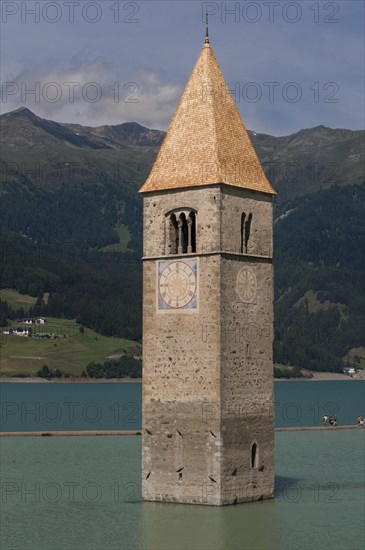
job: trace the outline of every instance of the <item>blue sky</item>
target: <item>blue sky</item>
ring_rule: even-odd
[[[134,121],[149,127],[166,129],[202,46],[204,35],[203,12],[210,12],[210,33],[212,47],[229,86],[234,92],[238,107],[247,127],[256,131],[276,135],[287,135],[300,129],[320,125],[356,129],[364,128],[363,86],[364,78],[364,5],[362,1],[287,1],[271,0],[234,2],[166,1],[144,1],[128,2],[113,0],[85,1],[79,0],[1,1],[2,46],[1,63],[1,111],[6,112],[25,105],[40,116],[62,122],[71,122],[94,126]]]

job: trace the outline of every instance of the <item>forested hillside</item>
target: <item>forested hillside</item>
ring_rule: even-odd
[[[275,250],[274,260],[275,270],[275,341],[274,345],[275,359],[278,363],[288,363],[313,370],[343,370],[342,358],[352,349],[364,345],[364,313],[365,309],[364,288],[364,225],[365,187],[356,185],[342,188],[335,186],[327,190],[296,199],[288,204],[285,213],[277,215],[274,226]]]
[[[130,123],[111,127],[89,128],[43,120],[25,108],[0,116],[0,129],[2,156],[1,197],[2,271],[0,285],[39,297],[35,312],[48,315],[75,318],[84,325],[105,334],[137,339],[141,338],[141,292],[142,201],[138,191],[149,171],[165,133]],[[363,225],[364,203],[362,146],[364,133],[318,127],[300,131],[290,136],[277,138],[251,132],[250,136],[271,181],[278,191],[275,207],[275,361],[320,370],[341,370],[344,356],[352,349],[363,345],[363,318],[364,240]],[[0,303],[1,322],[21,314]],[[50,292],[47,305],[43,303],[41,295]]]

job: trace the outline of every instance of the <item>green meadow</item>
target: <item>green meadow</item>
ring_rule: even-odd
[[[1,334],[0,363],[0,376],[36,376],[37,371],[45,364],[51,369],[60,369],[63,373],[79,377],[89,362],[98,362],[102,363],[109,358],[115,358],[123,354],[140,355],[142,347],[137,342],[114,337],[103,336],[89,329],[80,327],[74,320],[47,318],[47,325],[32,325],[33,332],[42,333],[52,333],[61,336],[56,339],[39,339]],[[17,326],[28,327],[14,322],[10,326]]]
[[[103,252],[124,252],[127,250],[129,242],[131,238],[131,235],[128,229],[125,225],[120,225],[115,228],[119,238],[119,243],[112,244],[99,248]]]
[[[365,347],[361,346],[360,347],[352,348],[347,354],[344,359],[349,361],[351,364],[351,366],[355,366],[358,369],[364,369],[365,371]]]
[[[23,307],[25,311],[28,311],[30,307],[35,305],[37,298],[26,294],[21,294],[17,291],[13,289],[0,289],[0,299],[7,302],[9,306],[11,306],[14,310],[18,310],[21,307]],[[44,295],[44,301],[47,302],[48,294]]]

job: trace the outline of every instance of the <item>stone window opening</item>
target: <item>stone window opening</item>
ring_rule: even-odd
[[[241,218],[241,241],[240,252],[243,253],[244,253],[244,245],[245,239],[244,241],[245,229],[245,222],[246,214],[244,213],[242,213]]]
[[[241,216],[241,253],[246,254],[248,253],[248,246],[251,230],[252,217],[252,213],[250,213],[246,218],[246,213],[244,212]]]
[[[251,468],[253,469],[257,469],[258,467],[258,447],[256,442],[252,444],[251,449]]]
[[[188,250],[188,228],[186,216],[184,212],[182,212],[179,217],[178,220],[178,254],[186,254]]]
[[[169,218],[167,226],[168,230],[167,241],[167,247],[166,254],[177,254],[178,244],[178,223],[175,214],[171,214]]]
[[[188,209],[174,211],[166,215],[166,229],[165,252],[167,254],[188,254],[196,252],[196,212]]]

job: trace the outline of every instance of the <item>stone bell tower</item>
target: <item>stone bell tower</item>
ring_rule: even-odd
[[[274,493],[273,361],[272,357],[273,323],[272,201],[275,192],[267,180],[214,55],[207,36],[151,172],[141,191],[144,196],[143,394],[142,491],[143,500],[218,505],[272,498]]]

